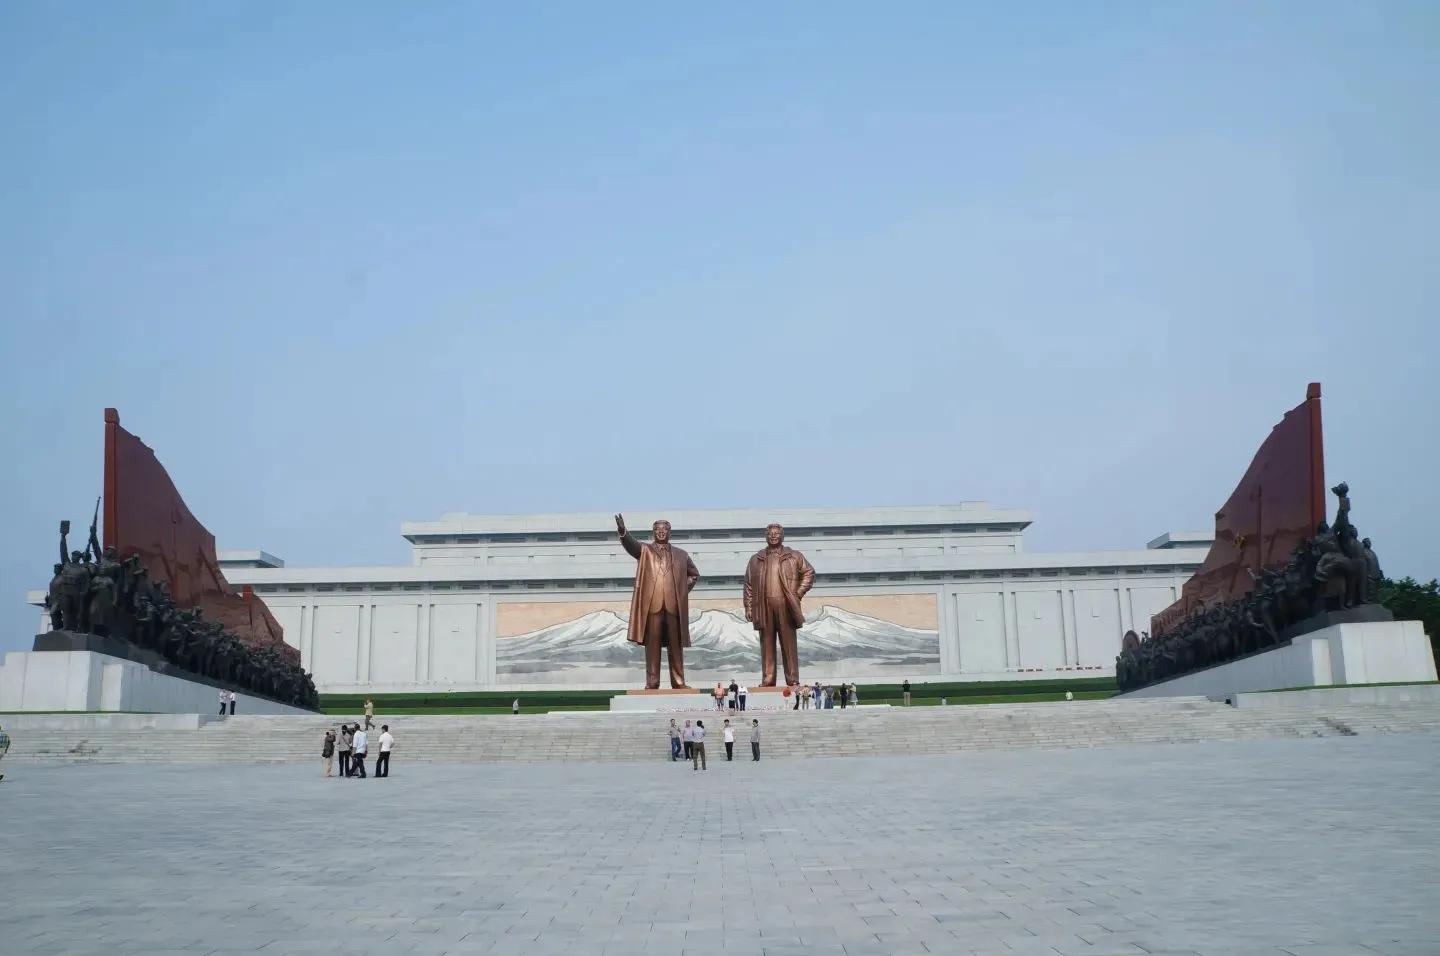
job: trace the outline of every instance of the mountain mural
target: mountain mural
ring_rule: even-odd
[[[569,621],[497,641],[497,673],[521,680],[553,671],[622,669],[628,672],[643,669],[643,650],[627,641],[627,620],[612,611],[598,610]],[[939,666],[938,631],[910,628],[825,604],[796,635],[801,667],[818,664],[845,665],[846,670],[892,667],[919,671]],[[687,672],[744,673],[760,671],[759,636],[742,616],[726,610],[709,609],[690,614],[691,647],[685,653]]]

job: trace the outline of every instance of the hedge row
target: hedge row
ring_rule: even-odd
[[[369,695],[379,711],[469,708],[508,708],[517,696],[525,708],[558,708],[608,705],[610,698],[625,691],[614,690],[499,691],[397,693]],[[916,699],[939,699],[958,700],[971,697],[994,698],[1017,695],[1026,696],[1056,694],[1073,691],[1077,696],[1095,694],[1108,695],[1118,691],[1113,677],[1094,677],[1027,681],[956,682],[912,683],[912,696]],[[366,694],[325,694],[321,696],[321,707],[329,712],[361,711]],[[902,693],[901,684],[859,684],[861,700],[899,699]],[[707,693],[706,689],[697,689],[697,694]]]

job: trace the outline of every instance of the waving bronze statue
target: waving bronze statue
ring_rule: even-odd
[[[627,640],[645,647],[647,689],[659,689],[661,648],[667,648],[671,688],[685,688],[683,648],[691,645],[688,623],[688,595],[700,578],[698,570],[686,551],[670,545],[671,524],[665,520],[657,520],[652,526],[653,542],[640,543],[627,531],[622,514],[615,514],[616,526],[623,548],[638,561],[631,604]]]

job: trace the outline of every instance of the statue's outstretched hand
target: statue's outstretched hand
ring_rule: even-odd
[[[622,514],[617,513],[615,516],[617,531],[617,533],[623,536],[626,532],[626,526]]]

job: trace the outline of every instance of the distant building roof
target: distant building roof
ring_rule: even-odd
[[[221,550],[216,553],[222,571],[229,568],[282,568],[286,565],[282,559],[262,550]]]
[[[1181,548],[1208,548],[1214,541],[1214,533],[1209,531],[1170,531],[1148,542],[1147,549],[1156,550],[1171,550]]]

